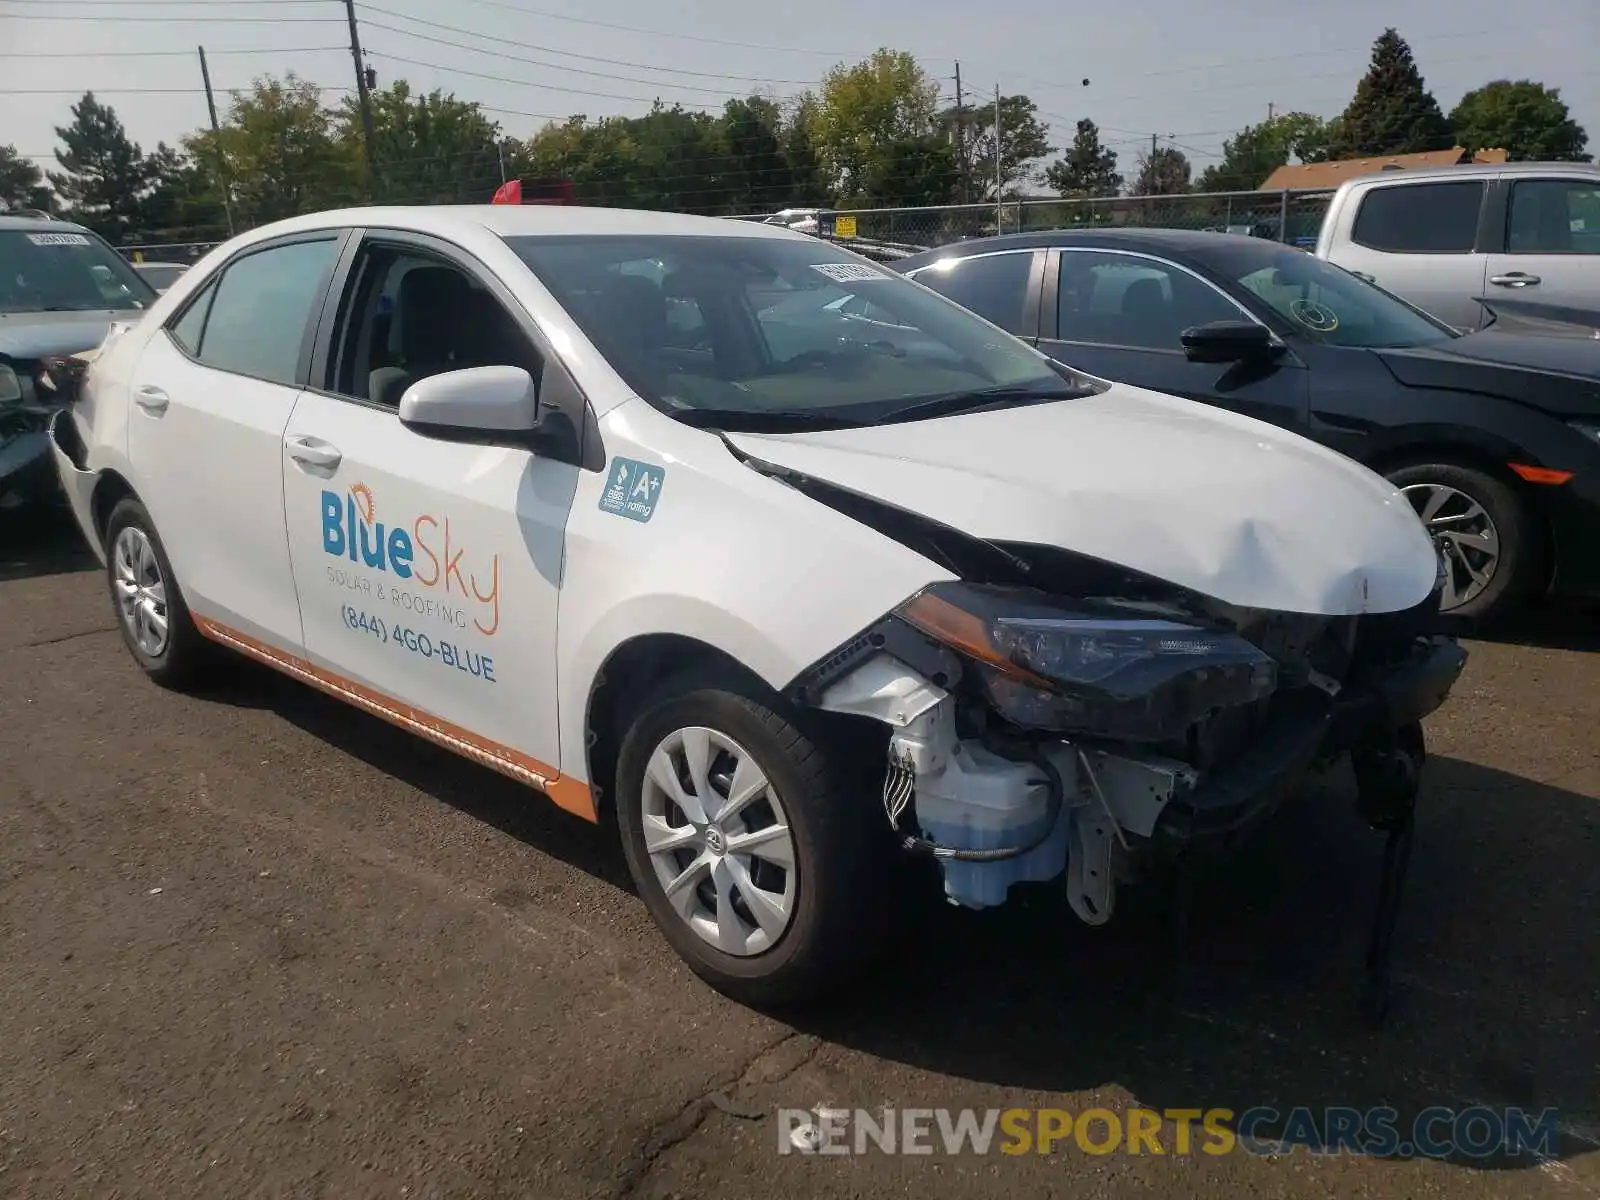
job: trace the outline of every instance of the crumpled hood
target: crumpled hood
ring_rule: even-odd
[[[982,539],[1056,546],[1170,582],[1229,604],[1288,612],[1339,615],[1403,610],[1423,601],[1436,582],[1438,559],[1428,536],[1407,500],[1385,480],[1343,456],[1264,422],[1125,385],[1114,385],[1108,392],[1088,398],[868,428],[782,435],[726,434],[737,449],[753,457],[917,513]]]
[[[90,312],[0,313],[0,355],[19,360],[32,360],[48,356],[63,356],[93,349],[101,344],[114,318],[130,323],[142,317],[142,311],[95,310]]]

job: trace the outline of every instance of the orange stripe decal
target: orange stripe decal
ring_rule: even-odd
[[[217,622],[195,615],[195,626],[203,636],[241,652],[313,687],[540,791],[562,809],[592,822],[599,820],[591,788],[578,780],[562,776],[557,769],[504,745],[485,739],[470,731],[321,667]]]

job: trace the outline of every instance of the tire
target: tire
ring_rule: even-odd
[[[806,719],[777,697],[728,670],[697,670],[666,681],[639,708],[621,744],[617,772],[616,813],[627,863],[638,890],[669,942],[695,973],[721,993],[756,1008],[819,1000],[851,978],[877,951],[897,909],[888,905],[895,853],[882,809],[868,788],[845,786],[842,754],[830,755],[803,727]],[[656,813],[670,798],[667,788],[647,777],[653,755],[686,763],[694,745],[704,744],[715,801],[721,804],[736,773],[731,766],[742,751],[770,785],[736,817],[706,823],[706,832],[680,849],[653,858],[645,836],[690,825],[688,810],[675,807]],[[779,881],[765,853],[780,854],[782,838],[767,842],[758,854],[740,855],[733,850],[739,838],[784,824],[792,866]],[[787,897],[787,923],[776,933],[772,907],[759,905],[769,923],[761,923],[739,877],[740,870],[759,895]],[[748,941],[732,951],[712,942],[727,908],[735,919],[728,931]],[[692,864],[697,874],[672,900],[663,881]],[[687,788],[678,775],[680,794],[695,800],[692,773]]]
[[[116,504],[106,524],[107,585],[123,641],[143,672],[160,686],[175,689],[187,688],[199,679],[210,656],[208,644],[194,625],[163,545],[143,504],[128,496]],[[165,620],[165,637],[158,643],[142,635],[155,627],[149,620],[153,607],[155,616]],[[142,594],[129,603],[125,603],[129,588],[142,589]],[[140,544],[148,548],[148,556],[140,559]],[[139,621],[139,609],[145,609],[145,621]],[[159,593],[149,590],[152,583],[159,586]]]
[[[1429,530],[1445,558],[1459,601],[1449,603],[1449,586],[1441,610],[1448,616],[1486,622],[1503,617],[1527,599],[1542,581],[1546,557],[1542,529],[1526,500],[1511,484],[1474,468],[1443,462],[1408,465],[1388,472],[1389,480],[1404,491],[1422,517],[1432,499],[1443,496],[1444,503]],[[1475,541],[1455,536],[1465,529],[1482,527],[1476,516],[1458,522],[1451,517],[1475,511],[1487,520],[1499,549],[1485,583],[1473,592],[1474,572],[1483,575],[1487,560]]]

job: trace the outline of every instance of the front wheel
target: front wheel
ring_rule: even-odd
[[[1543,562],[1543,546],[1538,525],[1524,498],[1508,483],[1476,469],[1445,463],[1411,465],[1391,472],[1388,477],[1411,502],[1440,552],[1446,576],[1440,611],[1455,617],[1486,619],[1504,615],[1537,587]]]
[[[845,786],[828,754],[801,729],[799,713],[729,673],[710,672],[673,680],[642,706],[622,744],[617,773],[617,814],[630,872],[646,904],[675,950],[700,977],[731,998],[754,1005],[793,1003],[818,997],[841,982],[870,956],[886,926],[883,889],[892,874],[886,821],[868,789]]]

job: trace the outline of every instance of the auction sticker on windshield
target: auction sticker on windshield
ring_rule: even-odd
[[[35,233],[26,235],[32,244],[40,246],[63,245],[86,246],[92,245],[87,235],[71,233]]]
[[[829,263],[812,264],[812,268],[835,282],[841,283],[883,279],[892,277],[871,267],[859,264],[833,262]]]

